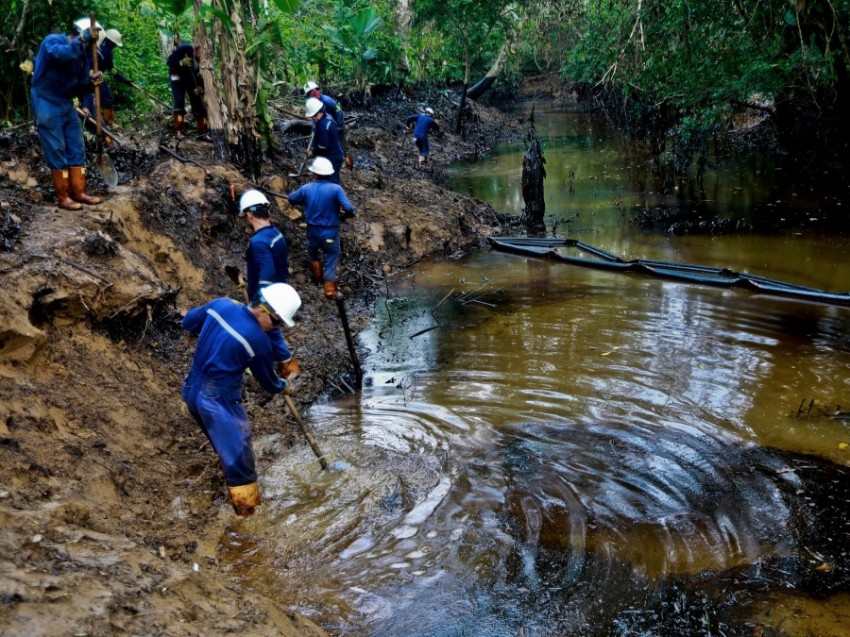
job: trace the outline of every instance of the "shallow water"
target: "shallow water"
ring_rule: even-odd
[[[468,259],[417,266],[378,307],[376,323],[357,337],[370,354],[363,358],[366,385],[361,394],[314,407],[307,417],[324,449],[351,466],[343,472],[322,472],[306,445],[295,463],[273,466],[262,478],[266,501],[261,514],[232,530],[222,541],[225,557],[242,583],[312,617],[333,633],[351,635],[695,635],[810,634],[839,635],[850,611],[846,500],[850,496],[848,420],[843,417],[850,390],[850,309],[800,303],[755,294],[590,270],[488,251]],[[646,192],[645,162],[592,115],[554,114],[538,130],[546,144],[548,225],[627,259],[644,258],[722,266],[838,292],[850,290],[850,244],[846,237],[809,234],[670,237],[644,233],[628,222],[628,208],[656,196]],[[460,168],[453,184],[507,212],[518,213],[520,148],[514,145],[478,166]],[[748,206],[774,194],[777,178],[765,160],[754,159],[708,174],[714,198],[702,204],[719,211]]]

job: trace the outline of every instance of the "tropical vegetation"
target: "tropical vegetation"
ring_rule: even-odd
[[[520,78],[543,73],[558,73],[583,96],[598,98],[627,122],[655,132],[657,139],[676,138],[689,154],[744,108],[765,113],[784,131],[809,121],[809,138],[832,144],[848,137],[843,120],[850,82],[850,0],[541,0],[209,0],[6,0],[9,19],[0,26],[0,42],[6,54],[0,64],[0,119],[12,124],[28,119],[27,76],[18,67],[36,54],[40,40],[51,31],[65,31],[75,19],[94,11],[103,25],[120,29],[126,44],[115,57],[120,71],[166,102],[169,98],[164,60],[175,42],[193,40],[205,49],[204,80],[217,90],[207,92],[212,128],[220,133],[218,148],[223,155],[236,147],[242,157],[255,146],[267,149],[271,130],[269,103],[284,96],[295,96],[303,82],[310,78],[354,103],[368,104],[374,86],[470,85],[489,71],[497,74],[507,88]],[[121,88],[121,97],[139,114],[155,107],[144,94]]]

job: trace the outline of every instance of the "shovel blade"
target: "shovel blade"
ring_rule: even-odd
[[[118,174],[110,157],[104,154],[97,157],[94,167],[108,187],[113,188],[118,185]]]

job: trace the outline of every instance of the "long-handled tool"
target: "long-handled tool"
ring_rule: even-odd
[[[302,162],[297,172],[288,174],[289,177],[295,177],[300,176],[303,170],[312,149],[314,138],[315,132],[311,133],[305,154],[304,160]]]
[[[316,456],[323,470],[327,470],[329,465],[326,457],[319,447],[311,432],[302,418],[289,394],[284,393],[284,400],[289,410],[305,437],[312,450]]]
[[[136,89],[146,96],[150,100],[154,103],[160,106],[169,111],[172,111],[172,106],[168,104],[151,93],[139,85],[134,82],[128,80],[127,84]]]
[[[97,136],[97,154],[95,167],[103,180],[111,189],[118,185],[118,174],[110,157],[103,152],[103,140],[100,84],[94,86]],[[92,69],[95,75],[99,72],[98,65],[98,30],[95,13],[90,14],[90,22]]]
[[[362,389],[362,371],[353,340],[342,295],[337,295],[336,299],[336,303],[342,324],[355,374],[355,386],[357,390]]]
[[[289,410],[302,432],[311,448],[318,459],[323,470],[328,470],[328,463],[325,455],[321,450],[312,433],[303,420],[289,393],[284,393],[284,401]],[[249,301],[243,278],[238,268],[234,266],[226,265],[225,272],[231,280],[241,288],[247,304]]]

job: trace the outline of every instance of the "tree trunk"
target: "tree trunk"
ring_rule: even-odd
[[[199,18],[203,0],[193,0],[194,12],[196,23],[193,44],[199,48],[200,62],[200,73],[204,87],[204,97],[210,136],[213,140],[216,157],[220,160],[229,160],[224,130],[224,119],[219,98],[222,92],[214,74],[213,62],[215,55],[213,44],[207,31],[206,23]]]
[[[239,2],[232,0],[212,0],[212,8],[229,16],[231,23],[227,29],[217,17],[211,20],[209,33],[205,21],[198,19],[203,0],[194,0],[195,15],[198,20],[195,35],[195,42],[200,48],[200,70],[204,85],[208,124],[216,155],[221,160],[231,161],[253,179],[258,175],[261,156],[255,132],[255,108],[254,97],[256,93],[255,74],[245,55],[246,41],[240,10]]]
[[[511,44],[510,40],[506,40],[500,49],[496,59],[487,73],[482,79],[469,89],[467,96],[471,99],[477,99],[487,91],[493,84],[502,71]]]
[[[400,44],[400,65],[401,69],[406,75],[410,73],[410,66],[408,54],[410,45],[410,36],[414,14],[414,8],[415,0],[397,0],[394,10],[396,26]]]
[[[545,161],[541,143],[532,124],[528,134],[529,148],[523,159],[522,182],[522,193],[526,207],[523,215],[528,234],[541,233],[545,231],[545,203],[544,199]]]

